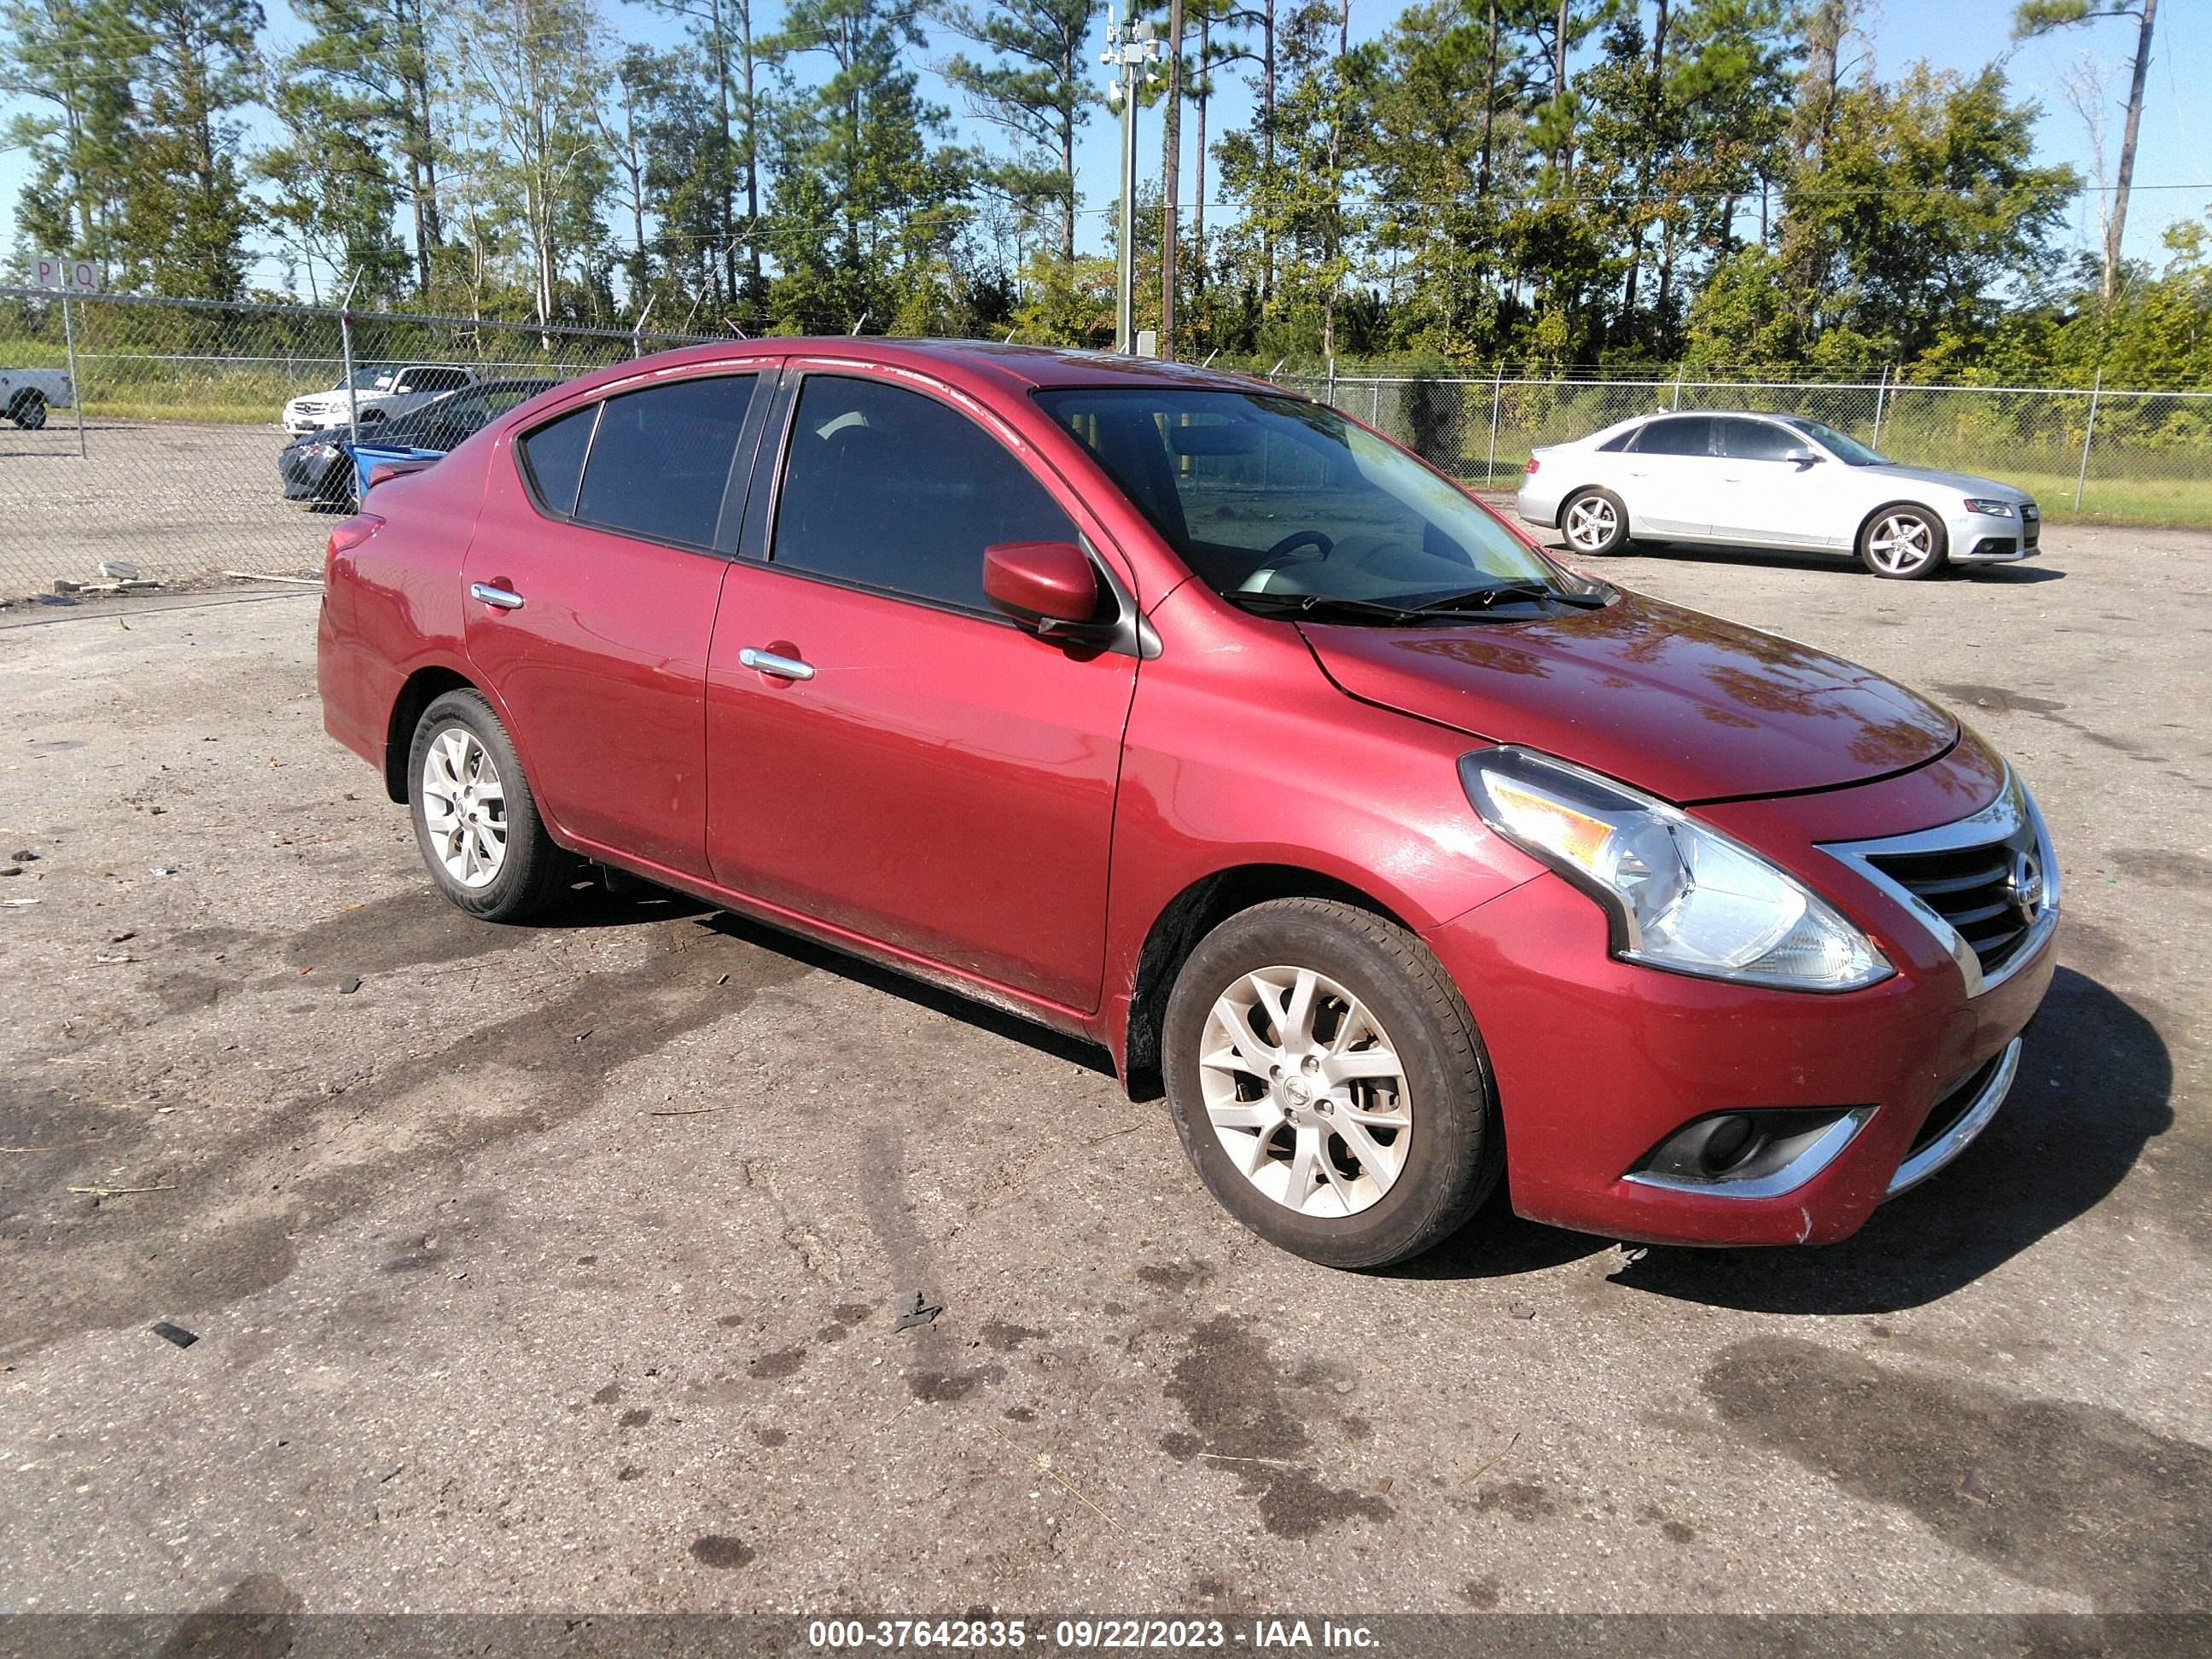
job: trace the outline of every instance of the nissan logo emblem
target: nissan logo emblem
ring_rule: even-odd
[[[2008,896],[2025,921],[2033,921],[2041,908],[2045,889],[2045,878],[2041,864],[2034,848],[2025,848],[2016,854],[2007,883]]]

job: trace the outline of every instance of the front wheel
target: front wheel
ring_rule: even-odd
[[[1624,502],[1610,491],[1593,488],[1571,495],[1562,507],[1560,524],[1570,548],[1579,556],[1601,556],[1625,551],[1629,539],[1629,519]]]
[[[434,881],[449,901],[473,915],[493,921],[520,921],[545,908],[575,872],[576,861],[547,836],[515,749],[488,701],[473,689],[448,692],[431,702],[418,721],[410,753],[410,813],[421,854]]]
[[[1863,562],[1874,574],[1887,579],[1908,580],[1926,579],[1942,568],[1946,562],[1946,539],[1943,526],[1931,514],[1916,507],[1893,507],[1882,509],[1871,518],[1860,533],[1859,551]]]
[[[23,393],[15,400],[9,411],[10,417],[20,428],[25,430],[39,430],[47,422],[47,403],[43,394],[36,391],[29,391]]]
[[[1227,919],[1200,941],[1176,976],[1167,1006],[1162,1054],[1170,1109],[1186,1152],[1209,1190],[1242,1224],[1273,1244],[1328,1266],[1376,1269],[1419,1254],[1459,1230],[1495,1184],[1503,1160],[1487,1066],[1470,1013],[1442,968],[1417,938],[1389,921],[1342,902],[1299,898],[1267,902]]]

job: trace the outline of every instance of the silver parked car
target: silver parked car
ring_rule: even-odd
[[[1879,577],[1924,579],[1945,566],[2014,562],[2037,554],[2041,515],[2026,491],[1993,480],[1896,464],[1830,427],[1802,418],[1745,412],[1654,414],[1615,424],[1574,443],[1537,448],[1531,455],[1515,505],[1529,524],[1562,529],[1572,553],[1594,556],[1623,550],[1630,539],[1854,553]]]

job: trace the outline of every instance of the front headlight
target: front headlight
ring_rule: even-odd
[[[1963,503],[1965,509],[1970,514],[2009,519],[2014,515],[2014,509],[2012,504],[2005,501],[1984,499],[1966,498]]]
[[[1507,746],[1472,752],[1460,761],[1460,774],[1471,804],[1491,828],[1592,894],[1610,913],[1614,954],[1626,960],[1703,976],[1806,991],[1845,991],[1876,983],[1895,971],[1875,945],[1817,895],[1755,853],[1665,803],[1537,751]]]

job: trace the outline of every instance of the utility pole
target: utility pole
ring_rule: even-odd
[[[1121,121],[1121,195],[1118,222],[1116,350],[1126,353],[1134,351],[1133,293],[1135,264],[1134,228],[1137,106],[1141,85],[1158,79],[1149,66],[1158,61],[1161,48],[1150,20],[1133,19],[1137,0],[1127,0],[1128,15],[1115,21],[1109,17],[1107,49],[1100,59],[1114,71],[1108,90],[1109,109],[1118,112]]]
[[[1162,306],[1159,349],[1162,357],[1172,362],[1176,357],[1176,270],[1179,233],[1181,52],[1183,36],[1183,0],[1170,0],[1167,55],[1167,91],[1164,143],[1164,204],[1162,253]]]

